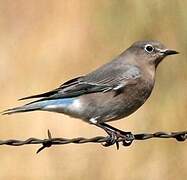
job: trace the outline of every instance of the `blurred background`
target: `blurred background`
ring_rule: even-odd
[[[187,129],[186,117],[187,109],[187,23],[187,1],[167,0],[144,1],[118,0],[90,0],[86,1],[80,0],[32,0],[28,1],[20,0],[15,1],[5,0],[0,0],[0,87],[1,97],[0,110],[20,105],[25,102],[17,102],[18,98],[47,91],[57,87],[65,81],[79,75],[85,74],[112,59],[137,40],[148,39],[153,39],[161,41],[168,47],[178,50],[181,54],[167,58],[162,62],[157,71],[156,84],[150,99],[135,113],[129,117],[120,121],[109,123],[116,127],[136,133],[162,131],[179,131]],[[153,139],[134,143],[129,147],[122,147],[117,151],[115,146],[106,148],[98,144],[70,145],[54,146],[37,155],[35,153],[39,146],[31,145],[19,147],[1,146],[0,151],[1,160],[0,167],[0,179],[30,179],[51,180],[55,179],[72,180],[92,180],[96,179],[101,180],[120,180],[124,179],[133,180],[162,180],[185,179],[187,175],[187,159],[186,152],[187,144],[168,139]],[[0,116],[0,139],[24,139],[31,137],[46,138],[48,128],[54,137],[90,137],[106,134],[101,130],[78,120],[60,114],[45,112],[34,112],[32,113],[18,114],[10,116]]]

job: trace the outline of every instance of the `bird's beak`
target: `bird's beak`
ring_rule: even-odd
[[[174,50],[168,49],[164,49],[166,50],[160,50],[160,52],[166,56],[171,55],[178,54],[180,53]]]

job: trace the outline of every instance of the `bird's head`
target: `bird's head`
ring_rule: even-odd
[[[166,48],[167,47],[158,41],[149,40],[151,41],[149,41],[139,41],[134,43],[129,49],[132,52],[134,52],[136,57],[137,61],[143,61],[143,63],[148,63],[156,67],[157,67],[160,62],[167,56],[177,54],[180,52]]]

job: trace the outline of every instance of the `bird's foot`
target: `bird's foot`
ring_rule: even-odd
[[[103,123],[101,124],[98,125],[98,126],[105,130],[109,136],[108,137],[107,141],[105,143],[101,144],[106,147],[116,144],[117,148],[118,150],[119,148],[119,141],[120,143],[121,141],[124,146],[128,146],[132,143],[134,139],[134,135],[130,132],[126,132],[113,127],[107,124]]]
[[[119,130],[121,131],[107,131],[109,130],[106,131],[109,136],[108,137],[107,141],[105,143],[101,144],[106,147],[116,144],[117,149],[119,149],[119,142],[123,142],[121,143],[125,146],[129,146],[132,142],[134,139],[134,137],[132,133],[130,132],[126,132]]]

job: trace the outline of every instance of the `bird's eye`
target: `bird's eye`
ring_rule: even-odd
[[[145,46],[145,51],[147,51],[149,53],[153,52],[154,49],[152,45],[149,44]]]

